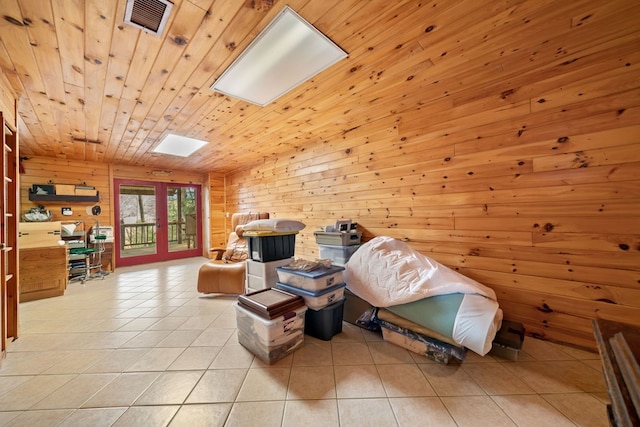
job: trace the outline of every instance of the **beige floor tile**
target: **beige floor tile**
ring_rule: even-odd
[[[248,369],[223,369],[219,370],[207,370],[203,375],[188,397],[186,403],[190,404],[201,403],[210,403],[233,402],[236,398],[246,376]]]
[[[201,331],[207,329],[211,324],[220,314],[207,314],[205,315],[196,315],[189,318],[178,327],[175,329],[180,330],[199,330]]]
[[[11,391],[15,388],[32,379],[36,377],[32,375],[26,375],[24,376],[0,376],[0,396]]]
[[[606,406],[608,399],[603,401],[587,393],[572,393],[570,394],[548,394],[540,396],[544,399],[565,416],[577,425],[584,427],[600,427],[609,425]]]
[[[339,334],[332,337],[331,342],[363,342],[365,341],[363,333],[363,329],[355,325],[343,321],[342,330]]]
[[[130,407],[125,412],[113,425],[115,427],[152,426],[164,426],[168,424],[180,407],[176,405],[177,406],[150,406]]]
[[[241,368],[246,368],[250,367],[255,356],[239,344],[232,344],[230,345],[225,345],[220,351],[210,366],[210,369]]]
[[[566,378],[555,367],[558,362],[521,362],[510,364],[504,364],[505,368],[511,372],[537,393],[566,393],[583,391],[579,387]]]
[[[520,427],[540,427],[540,420],[545,420],[545,422],[556,427],[571,427],[575,425],[566,417],[541,397],[537,395],[510,395],[506,396],[493,396],[493,399],[502,410]]]
[[[399,426],[404,427],[413,427],[417,426],[428,427],[455,427],[456,423],[453,419],[440,399],[436,397],[413,397],[409,398],[393,398],[389,399],[393,411]]]
[[[164,372],[154,381],[134,403],[136,406],[153,405],[163,405],[182,404],[193,389],[202,376],[205,371],[176,371],[174,372]]]
[[[358,365],[373,364],[373,360],[367,344],[363,342],[332,342],[332,356],[334,365]]]
[[[379,375],[374,365],[360,365],[358,366],[334,366],[334,370],[336,383],[336,394],[339,399],[362,398],[386,397],[386,393]]]
[[[381,426],[389,427],[398,425],[388,400],[386,399],[340,399],[337,401],[341,427]]]
[[[236,319],[236,311],[235,307],[229,307],[224,310],[212,323],[210,326],[212,328],[218,328],[222,329],[229,328],[237,328]]]
[[[460,397],[442,397],[441,399],[449,412],[459,427],[491,427],[514,426],[516,425],[500,408],[489,396],[464,396]]]
[[[31,408],[36,409],[52,409],[79,408],[96,393],[116,378],[119,374],[83,374],[75,377],[40,401]]]
[[[174,331],[180,326],[187,320],[188,320],[189,316],[172,316],[170,317],[162,318],[147,329],[150,330],[163,330]]]
[[[218,329],[210,328],[201,332],[201,334],[192,342],[191,346],[216,346],[221,347],[228,343],[230,337],[233,333],[235,329]]]
[[[293,361],[293,356],[297,348],[294,352],[290,352],[285,356],[277,360],[268,363],[256,357],[253,360],[250,367],[252,369],[279,368],[291,368]]]
[[[164,348],[156,347],[147,352],[140,358],[126,369],[127,372],[161,371],[166,370],[180,355],[185,350],[182,348]]]
[[[434,390],[425,377],[422,371],[414,364],[398,364],[392,365],[387,364],[383,365],[378,365],[377,368],[387,396],[392,397],[430,396],[435,396],[436,394]]]
[[[53,366],[63,358],[62,352],[50,351],[34,352],[8,352],[5,359],[0,367],[0,375],[4,376],[15,375],[36,375],[41,373]]]
[[[119,348],[127,342],[134,338],[139,332],[133,331],[116,331],[114,332],[105,333],[101,333],[86,348],[99,349],[110,349]]]
[[[170,334],[170,331],[151,331],[147,330],[138,333],[135,337],[120,346],[122,348],[150,348],[156,346]]]
[[[120,375],[88,400],[81,406],[85,408],[102,407],[131,406],[136,400],[153,382],[161,374],[153,372],[154,373],[124,373]]]
[[[409,351],[399,346],[386,342],[369,342],[368,346],[373,359],[374,363],[379,365],[384,364],[413,363],[414,361]]]
[[[111,352],[110,350],[83,350],[79,351],[68,351],[59,361],[43,372],[45,374],[81,373]]]
[[[166,370],[203,370],[208,368],[221,349],[221,347],[188,347],[176,359]]]
[[[455,364],[449,365],[445,365],[437,363],[419,364],[419,366],[425,375],[427,379],[436,392],[438,396],[465,396],[484,395],[485,393],[482,389],[465,371],[460,365]]]
[[[20,411],[16,411],[6,412],[0,411],[0,426],[8,426],[12,420],[24,413],[25,412]]]
[[[118,329],[121,331],[143,331],[147,329],[159,320],[158,318],[154,318],[148,317],[150,318],[136,318],[132,319],[121,327]]]
[[[57,425],[66,418],[73,413],[73,410],[67,409],[63,410],[42,410],[22,412],[17,416],[11,419],[6,426],[9,427],[48,427]]]
[[[296,427],[300,426],[315,427],[334,427],[340,425],[338,415],[337,402],[334,398],[327,400],[289,400],[285,403],[284,414],[282,425],[284,427]]]
[[[563,360],[572,360],[573,356],[570,355],[562,350],[562,347],[550,342],[536,339],[525,339],[523,343],[522,351],[532,356],[536,360],[540,361]]]
[[[285,401],[265,401],[263,402],[240,402],[233,404],[227,421],[224,427],[245,427],[249,426],[272,427],[281,427]]]
[[[169,425],[171,427],[223,427],[231,409],[232,403],[218,403],[216,404],[207,404],[185,405],[180,408]]]
[[[368,342],[383,341],[383,337],[381,332],[379,331],[372,331],[365,329],[359,327],[354,325],[349,326],[354,327],[361,329],[361,332],[366,342]],[[344,321],[343,323],[343,330],[346,325],[350,325]]]
[[[114,372],[118,373],[126,370],[130,366],[151,350],[147,349],[117,349],[109,352],[99,360],[84,371],[86,373],[105,373]]]
[[[283,400],[286,398],[290,374],[290,369],[276,368],[268,369],[250,369],[247,374],[236,399],[237,402],[248,401]]]
[[[332,366],[304,367],[292,367],[291,372],[286,400],[307,399],[330,399],[336,397],[334,373]]]
[[[185,348],[191,345],[192,343],[201,333],[200,331],[188,330],[183,330],[179,331],[172,331],[168,336],[158,343],[157,347],[180,347]]]
[[[477,383],[482,387],[487,394],[492,395],[517,394],[534,394],[533,390],[511,372],[504,367],[504,364],[496,362],[481,364],[469,364],[465,363],[461,364],[462,369]]]
[[[127,409],[124,407],[120,407],[116,408],[103,408],[81,409],[76,411],[59,424],[56,427],[85,427],[89,426],[94,427],[108,427],[114,424]]]
[[[10,391],[0,396],[0,408],[5,411],[12,410],[23,410],[28,409],[53,392],[65,384],[73,379],[76,375],[43,375],[33,377],[14,388]]]
[[[305,335],[303,346],[293,353],[293,366],[332,366],[333,364],[331,345],[331,342],[321,340],[311,337]]]

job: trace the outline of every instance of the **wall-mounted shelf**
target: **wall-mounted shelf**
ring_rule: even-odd
[[[36,194],[32,192],[29,192],[29,201],[62,202],[77,202],[79,203],[84,202],[93,203],[99,201],[99,193],[94,196],[65,195],[48,195]]]

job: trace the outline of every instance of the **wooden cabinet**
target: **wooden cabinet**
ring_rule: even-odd
[[[19,178],[18,171],[18,137],[16,128],[12,123],[5,121],[5,115],[0,111],[0,135],[2,142],[2,148],[0,152],[0,163],[2,167],[2,184],[0,188],[0,320],[0,353],[4,355],[9,341],[18,337],[18,311],[19,297],[18,280],[19,276],[18,267],[18,199]]]
[[[28,248],[37,248],[57,246],[59,241],[61,240],[61,221],[52,221],[48,222],[19,222],[19,244],[20,250]]]
[[[19,296],[20,302],[30,301],[45,298],[63,295],[67,285],[68,268],[67,249],[65,245],[60,245],[61,237],[61,221],[52,221],[50,222],[19,222],[19,229]]]
[[[20,301],[23,302],[64,295],[67,284],[67,250],[65,246],[57,246],[55,247],[31,248],[21,248],[19,257],[20,267]]]

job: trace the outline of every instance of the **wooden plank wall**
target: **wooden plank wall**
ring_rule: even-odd
[[[542,338],[595,349],[590,320],[597,317],[640,325],[640,52],[637,9],[628,10],[634,2],[525,2],[523,9],[536,25],[520,16],[501,15],[486,21],[485,33],[473,13],[452,13],[432,20],[454,19],[458,33],[447,35],[450,45],[432,66],[449,68],[447,81],[430,82],[427,76],[377,88],[383,100],[396,93],[397,105],[380,105],[363,97],[362,113],[371,118],[366,125],[352,129],[337,115],[334,134],[318,136],[305,146],[298,141],[277,141],[299,147],[276,160],[270,159],[226,177],[228,211],[267,210],[273,217],[299,219],[308,225],[296,238],[296,256],[314,259],[319,254],[312,231],[346,217],[358,222],[366,240],[383,234],[404,240],[421,252],[494,289],[507,319],[524,323],[528,333]],[[389,60],[378,75],[401,74],[405,60],[410,64],[411,54]],[[317,105],[316,114],[339,114],[339,106]],[[404,46],[429,46],[429,34],[422,34],[422,39],[405,42]],[[497,28],[504,29],[488,41],[479,36]],[[425,94],[436,87],[441,95],[430,100]],[[496,57],[496,52],[502,52],[493,64],[480,59]],[[451,64],[445,55],[456,51]]]
[[[21,212],[27,211],[32,207],[41,204],[53,212],[54,220],[85,220],[87,216],[85,209],[94,203],[45,202],[33,202],[29,200],[28,195],[29,188],[34,184],[45,184],[50,181],[62,184],[79,184],[84,183],[95,187],[99,192],[102,211],[100,218],[102,225],[114,225],[113,196],[112,191],[114,178],[162,182],[191,183],[200,184],[204,194],[210,186],[207,175],[186,171],[166,171],[164,176],[156,176],[151,168],[108,164],[97,162],[70,161],[46,157],[33,157],[23,161],[24,172],[21,176],[20,194],[21,198]],[[223,210],[224,202],[222,194],[218,190],[207,203],[216,210],[216,217],[220,217]],[[211,224],[211,228],[224,236],[224,225],[219,222]],[[63,206],[72,208],[73,216],[63,216],[60,211]],[[202,255],[208,255],[208,251],[204,251]]]

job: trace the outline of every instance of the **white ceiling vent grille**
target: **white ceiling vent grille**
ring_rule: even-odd
[[[157,35],[161,35],[167,23],[173,4],[166,0],[127,0],[125,18],[125,22],[149,33]]]

